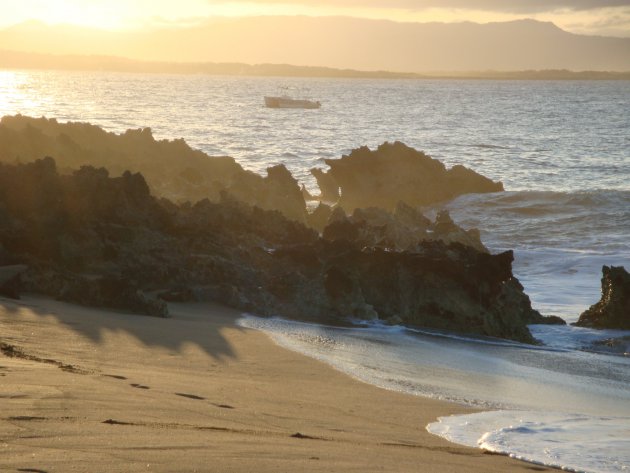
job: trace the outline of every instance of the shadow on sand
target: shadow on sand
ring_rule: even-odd
[[[53,322],[71,330],[97,344],[103,344],[107,335],[125,333],[133,337],[147,347],[159,347],[179,352],[192,344],[215,359],[237,358],[232,346],[222,333],[223,329],[243,330],[234,323],[242,313],[214,303],[195,303],[169,304],[170,318],[160,318],[113,311],[109,309],[103,309],[74,305],[34,295],[29,295],[20,300],[0,298],[0,312],[4,312],[4,317],[0,317],[0,325],[10,324],[12,319],[24,326],[24,332],[30,323],[45,326],[47,322]],[[6,342],[7,331],[0,330],[0,341]],[[24,337],[28,338],[29,333],[22,333]]]

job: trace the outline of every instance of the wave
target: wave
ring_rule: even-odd
[[[438,422],[427,425],[427,430],[452,442],[510,456],[520,460],[573,472],[609,473],[630,470],[630,432],[628,428],[630,417],[594,416],[566,413],[522,411],[492,411],[461,416],[441,417]]]
[[[506,150],[511,149],[511,148],[507,146],[496,145],[481,143],[479,144],[473,144],[467,145],[474,148],[489,149],[499,149]]]
[[[522,206],[541,205],[547,205],[551,208],[561,208],[565,206],[574,207],[580,206],[585,207],[612,208],[627,207],[630,203],[630,191],[611,189],[594,190],[574,192],[556,191],[508,191],[496,193],[479,195],[466,195],[459,197],[453,201],[452,205],[472,205],[484,208],[493,208],[500,209],[504,207],[510,208],[516,205]]]

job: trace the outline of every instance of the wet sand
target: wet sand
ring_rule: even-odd
[[[358,382],[319,362],[276,346],[265,334],[235,326],[239,312],[214,304],[170,304],[172,319],[162,319],[80,307],[37,297],[28,297],[21,301],[0,300],[0,471],[63,472],[320,472],[434,472],[553,471],[548,469],[453,444],[427,433],[424,426],[440,416],[474,411],[459,405],[392,392]]]

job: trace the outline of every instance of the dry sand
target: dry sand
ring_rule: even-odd
[[[425,425],[440,416],[471,411],[466,407],[383,390],[354,380],[321,363],[278,347],[263,334],[234,326],[239,313],[220,306],[205,304],[179,304],[171,306],[172,319],[162,319],[84,308],[30,296],[22,301],[0,300],[0,470],[30,472],[312,472],[465,472],[547,471],[543,468],[452,444],[425,432]]]

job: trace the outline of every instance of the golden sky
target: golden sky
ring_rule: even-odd
[[[336,15],[421,22],[434,21],[446,22],[463,21],[484,22],[532,18],[544,21],[551,21],[566,30],[577,33],[609,35],[630,37],[630,0],[252,0],[246,1],[194,0],[0,0],[0,28],[29,20],[37,20],[52,24],[66,23],[108,29],[131,29],[161,26],[187,26],[213,16],[289,15],[303,14],[315,16]]]

